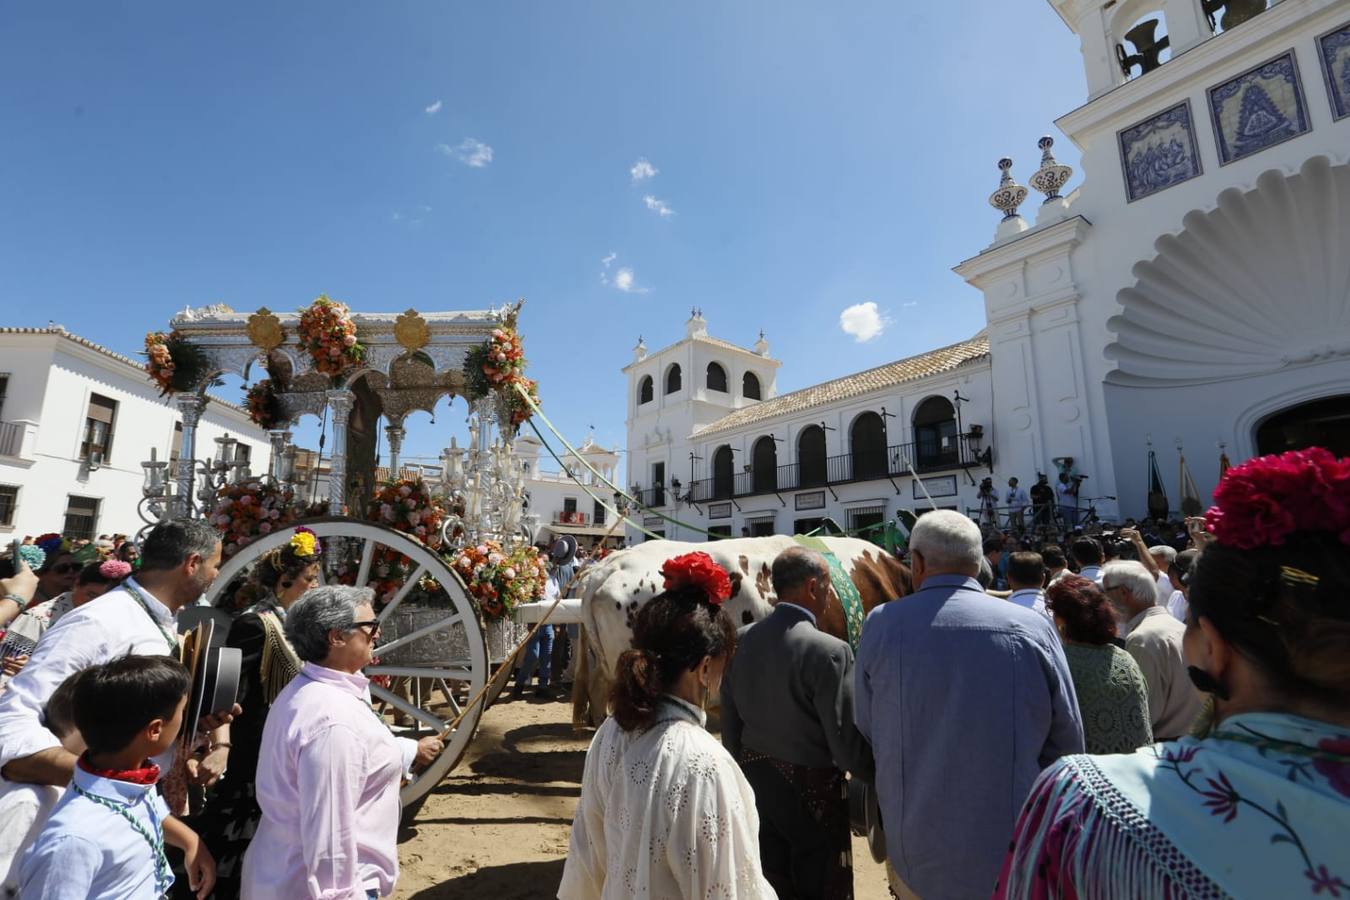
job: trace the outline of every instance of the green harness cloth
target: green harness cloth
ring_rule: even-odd
[[[855,653],[858,648],[865,616],[863,605],[859,592],[837,557],[828,549],[823,540],[814,536],[795,535],[794,540],[801,546],[819,553],[825,558],[829,567],[832,585],[843,606],[848,642]]]

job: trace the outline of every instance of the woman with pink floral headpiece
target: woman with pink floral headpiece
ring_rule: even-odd
[[[0,690],[4,689],[10,679],[22,669],[39,638],[66,613],[96,598],[114,587],[132,571],[130,564],[115,559],[101,562],[91,562],[80,569],[72,589],[26,609],[12,622],[0,643]]]
[[[1136,898],[1350,896],[1350,656],[1350,462],[1317,448],[1255,459],[1226,473],[1206,518],[1209,538],[1192,571],[1184,649],[1191,678],[1211,699],[1212,714],[1196,736],[1154,745],[1124,756],[1067,756],[1042,774],[1025,805],[994,897],[998,898],[1115,896]]]

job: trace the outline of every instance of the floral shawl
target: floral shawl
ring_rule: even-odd
[[[1205,739],[1188,738],[1153,745],[1128,755],[1066,757],[1042,774],[1024,808],[994,898],[1237,898],[1350,897],[1350,730],[1290,715],[1251,712],[1226,719]]]

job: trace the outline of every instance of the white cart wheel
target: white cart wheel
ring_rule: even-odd
[[[250,542],[223,564],[207,598],[211,603],[265,554],[286,544],[299,524],[313,530],[323,544],[322,582],[369,586],[378,567],[377,550],[382,547],[410,560],[411,573],[381,608],[378,595],[376,601],[382,636],[376,649],[377,663],[367,667],[375,709],[397,735],[416,739],[441,733],[464,711],[461,705],[478,694],[487,682],[489,671],[486,646],[477,611],[459,577],[441,557],[421,543],[400,532],[357,519],[334,517],[303,520]],[[415,775],[400,791],[404,808],[419,803],[462,758],[477,729],[484,703],[477,703],[444,741],[444,750],[430,766]],[[428,592],[420,584],[428,576],[440,587]],[[421,604],[403,603],[415,589]],[[339,568],[347,568],[348,575],[339,578]]]

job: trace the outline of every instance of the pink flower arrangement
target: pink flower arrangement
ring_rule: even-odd
[[[297,331],[301,343],[310,354],[317,370],[331,377],[339,376],[365,361],[366,349],[359,341],[355,324],[346,305],[332,300],[321,294],[310,306],[301,311]]]
[[[129,563],[119,560],[112,559],[101,563],[99,567],[99,572],[101,576],[107,579],[116,581],[124,578],[131,574],[132,568]]]
[[[304,515],[305,511],[298,504],[292,491],[255,480],[224,486],[218,494],[216,504],[208,514],[207,519],[221,534],[224,558],[228,558],[257,537],[285,527]]]
[[[1343,544],[1350,546],[1350,459],[1338,459],[1326,449],[1312,448],[1253,459],[1228,471],[1213,495],[1217,504],[1206,513],[1206,526],[1220,543],[1242,549],[1283,544],[1290,534],[1300,531],[1335,533]]]
[[[495,621],[508,615],[521,603],[542,599],[548,575],[546,559],[532,546],[524,546],[508,551],[495,541],[486,541],[475,546],[468,546],[457,552],[451,559],[452,567],[462,579],[487,619]]]

